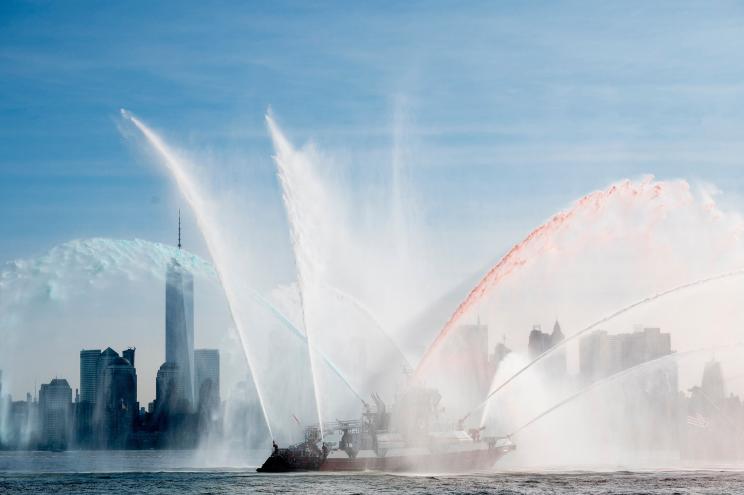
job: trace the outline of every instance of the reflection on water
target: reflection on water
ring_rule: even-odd
[[[149,495],[172,493],[194,494],[201,493],[304,493],[315,494],[350,493],[367,494],[388,493],[443,494],[447,493],[480,494],[524,494],[627,493],[732,494],[744,492],[744,474],[739,466],[710,466],[710,470],[672,470],[618,471],[616,467],[608,467],[606,472],[588,471],[562,471],[558,467],[535,472],[511,471],[456,476],[448,475],[391,475],[380,473],[340,474],[317,473],[281,474],[257,474],[254,467],[266,456],[264,452],[251,452],[242,456],[226,456],[217,452],[173,451],[70,451],[66,452],[0,452],[0,494],[74,493],[101,494],[114,492],[121,495],[145,493]]]
[[[149,472],[211,470],[241,470],[252,471],[264,461],[269,452],[257,451],[249,451],[238,453],[222,451],[194,450],[172,451],[163,450],[141,451],[85,451],[50,452],[46,451],[0,451],[0,472],[66,473],[117,472]]]

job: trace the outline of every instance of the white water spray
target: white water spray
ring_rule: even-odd
[[[557,351],[563,348],[570,342],[585,334],[595,328],[637,308],[668,296],[688,289],[731,278],[744,276],[744,269],[741,269],[709,277],[684,284],[668,289],[625,306],[614,312],[595,321],[534,358],[534,359],[514,373],[498,386],[491,391],[482,403],[477,406],[473,411],[483,408],[480,425],[483,425],[488,412],[488,405],[495,395],[529,369]]]
[[[738,343],[736,344],[691,350],[686,352],[669,354],[652,359],[608,376],[589,385],[568,396],[519,426],[507,436],[511,437],[517,435],[551,413],[574,401],[598,388],[605,386],[610,383],[616,382],[629,375],[653,368],[668,361],[677,361],[704,353],[707,354],[725,351],[729,352],[736,349],[740,349],[744,344]]]
[[[313,346],[314,336],[314,322],[306,309],[306,300],[308,288],[307,279],[310,275],[312,263],[303,256],[302,241],[303,233],[300,228],[301,222],[300,217],[301,213],[297,209],[292,196],[297,193],[289,176],[288,165],[289,161],[297,158],[290,144],[279,130],[270,113],[267,112],[266,117],[267,125],[277,154],[274,157],[283,190],[283,197],[291,231],[292,245],[296,263],[302,320],[308,344],[310,365],[313,382],[321,440],[324,436],[321,396],[319,389],[319,377],[316,371],[315,353],[310,351]],[[300,168],[309,165],[301,162]]]
[[[242,320],[237,314],[238,297],[234,290],[235,282],[232,278],[232,273],[225,265],[226,254],[224,250],[224,242],[218,230],[214,228],[209,216],[207,203],[197,184],[189,174],[183,161],[160,137],[139,119],[126,110],[122,109],[121,113],[123,117],[131,122],[143,134],[147,141],[157,153],[165,166],[175,180],[179,189],[193,211],[210,253],[219,279],[224,290],[230,313],[238,331],[238,335],[253,379],[255,383],[260,405],[270,434],[274,436],[267,412],[262,388],[251,358],[248,345],[245,339],[246,326]]]

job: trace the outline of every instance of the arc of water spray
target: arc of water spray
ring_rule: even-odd
[[[728,350],[735,348],[744,346],[741,342],[733,345],[698,349],[677,353],[668,354],[645,362],[611,375],[593,383],[557,403],[520,426],[507,436],[511,437],[517,434],[551,413],[596,388],[621,378],[629,374],[657,365],[666,360],[681,358],[700,353],[707,352],[716,352],[723,349]]]
[[[411,369],[410,364],[401,349],[392,337],[385,330],[382,325],[369,308],[363,303],[350,294],[328,284],[324,284],[329,290],[333,292],[339,297],[348,301],[369,318],[378,331],[389,343],[398,354],[403,364],[407,369]]]
[[[292,194],[292,188],[283,159],[286,155],[290,155],[294,153],[292,146],[279,130],[272,116],[270,107],[265,116],[268,129],[272,139],[276,153],[273,158],[277,167],[278,174],[283,190],[283,201],[292,235],[292,241],[293,253],[297,270],[301,313],[309,349],[313,346],[311,339],[313,331],[307,321],[307,315],[304,298],[304,288],[305,282],[298,247],[299,240],[302,236],[298,229],[297,223],[294,217],[295,211],[290,199]],[[319,392],[318,377],[316,370],[314,352],[308,352],[314,392],[316,399],[316,407],[321,441],[324,437],[324,426],[320,401],[321,397]]]
[[[598,326],[624,314],[636,308],[677,292],[691,288],[704,285],[712,282],[744,275],[744,269],[737,270],[702,279],[676,286],[640,300],[626,306],[594,322],[568,337],[556,345],[546,350],[503,382],[487,396],[485,400],[476,407],[470,411],[470,414],[484,407],[496,394],[519,376],[544,358],[566,345],[566,344]]]
[[[335,364],[322,350],[311,346],[306,336],[280,311],[269,301],[257,292],[253,291],[253,297],[268,308],[276,318],[280,320],[291,333],[304,342],[307,346],[310,352],[317,352],[324,362],[331,370],[347,387],[362,404],[366,406],[366,403],[358,391],[354,388]]]
[[[482,278],[455,310],[424,353],[415,370],[415,376],[418,377],[437,349],[455,327],[455,323],[474,305],[478,302],[493,285],[527,263],[528,259],[520,258],[519,255],[534,241],[539,240],[553,233],[558,229],[564,226],[585,207],[592,207],[597,211],[601,206],[603,201],[619,193],[627,191],[633,187],[633,183],[627,180],[620,184],[613,184],[609,189],[591,192],[580,199],[568,210],[559,212],[529,233],[522,241],[512,247]],[[657,197],[662,189],[660,184],[656,184],[652,190],[653,197]],[[644,187],[649,184],[650,178],[643,183]],[[639,194],[636,189],[634,193]]]
[[[242,322],[237,318],[235,309],[237,300],[230,283],[230,272],[222,266],[223,253],[220,248],[221,244],[219,232],[211,227],[205,218],[204,207],[204,200],[201,195],[198,187],[184,168],[182,161],[172,149],[149,127],[127,110],[121,108],[121,114],[123,118],[130,121],[142,134],[153,149],[157,152],[167,169],[175,180],[179,189],[194,213],[200,230],[204,238],[209,252],[213,260],[218,279],[225,293],[229,311],[236,328],[255,386],[261,408],[269,433],[273,436],[271,425],[268,416],[260,382],[256,374],[249,355]]]

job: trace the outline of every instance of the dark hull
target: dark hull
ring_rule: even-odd
[[[412,456],[400,456],[365,458],[328,458],[315,463],[306,458],[289,460],[278,456],[270,456],[262,467],[258,468],[258,472],[283,472],[306,471],[355,472],[364,471],[397,472],[417,472],[421,473],[440,472],[454,473],[479,471],[490,469],[504,455],[515,448],[512,446],[495,448]]]

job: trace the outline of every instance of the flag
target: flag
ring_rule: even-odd
[[[699,413],[694,416],[687,415],[687,424],[699,428],[707,428],[710,426],[710,422],[706,419]]]

